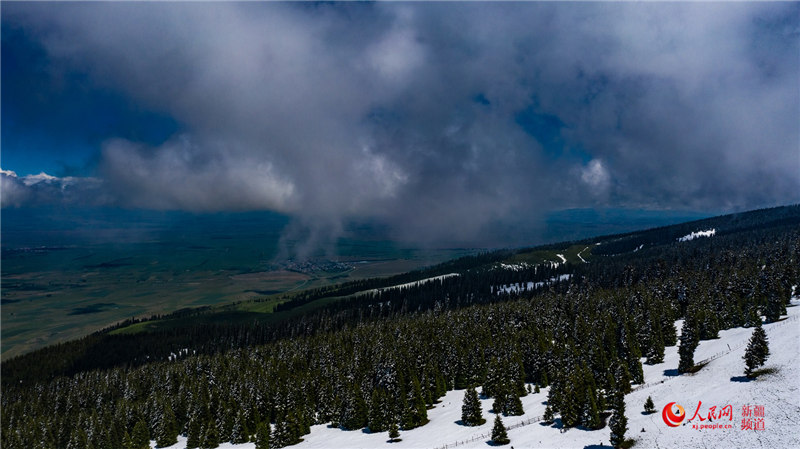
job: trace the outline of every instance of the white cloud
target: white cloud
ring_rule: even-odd
[[[601,160],[597,159],[593,159],[581,170],[581,177],[582,181],[591,187],[603,191],[607,190],[611,179],[608,171],[603,164]]]

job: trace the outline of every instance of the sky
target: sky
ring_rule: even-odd
[[[517,229],[551,211],[574,208],[726,212],[800,202],[800,3],[362,3],[6,3],[2,4],[2,208],[93,207],[197,212],[273,211],[293,217],[294,231],[323,239],[336,237],[350,221],[371,221],[385,224],[397,239],[417,241],[447,238],[468,241],[501,229]]]

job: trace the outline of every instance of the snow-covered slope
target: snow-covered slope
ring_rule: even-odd
[[[644,365],[645,383],[626,396],[626,406],[628,421],[628,437],[636,439],[638,448],[695,448],[699,447],[718,448],[800,448],[800,306],[800,300],[796,298],[788,309],[788,317],[780,322],[765,325],[771,353],[764,368],[775,368],[775,373],[762,376],[754,381],[747,381],[743,376],[744,363],[742,357],[753,329],[740,328],[721,331],[719,339],[701,342],[694,355],[698,364],[708,360],[707,365],[694,375],[676,375],[678,360],[677,347],[666,348],[664,364]],[[490,411],[492,399],[483,399],[482,403],[487,424],[477,427],[459,426],[464,390],[449,391],[436,407],[428,412],[430,423],[420,428],[401,432],[402,442],[387,443],[388,433],[370,434],[360,431],[345,431],[323,425],[313,426],[311,434],[304,436],[304,441],[293,448],[444,448],[461,447],[486,449],[494,417]],[[546,426],[539,421],[545,407],[547,388],[536,394],[530,394],[522,399],[525,416],[503,418],[512,446],[516,448],[547,447],[577,448],[609,446],[609,427],[594,431],[573,428],[562,433],[556,424]],[[699,418],[689,422],[702,400],[698,413],[706,418],[710,407],[732,406],[732,419],[724,418],[715,422],[732,428],[695,429],[692,424],[700,424]],[[743,406],[764,406],[764,430],[741,430]],[[670,402],[675,402],[685,407],[686,415],[683,425],[673,428],[666,426],[660,411]],[[643,404],[648,396],[652,397],[658,413],[643,416]],[[222,449],[254,449],[254,443],[239,445],[223,444]],[[179,443],[170,449],[184,449],[186,439],[181,437]]]

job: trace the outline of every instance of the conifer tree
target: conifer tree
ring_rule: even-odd
[[[379,433],[388,430],[388,420],[387,411],[389,406],[384,391],[381,389],[373,389],[372,395],[369,407],[368,420],[368,425],[370,432]]]
[[[585,410],[584,408],[583,424],[590,429],[599,429],[602,425],[594,394],[591,390],[587,388],[586,401]]]
[[[280,448],[288,445],[290,440],[288,433],[286,424],[284,420],[284,416],[280,416],[276,418],[274,432],[271,438],[271,447]]]
[[[90,444],[85,430],[81,428],[75,428],[72,432],[69,443],[68,442],[67,449],[85,449]],[[149,448],[149,440],[147,446]]]
[[[165,403],[163,409],[163,414],[158,426],[156,438],[156,447],[165,447],[173,445],[177,443],[177,438],[179,431],[175,416],[171,407],[168,403]]]
[[[213,449],[219,447],[219,434],[215,424],[213,421],[209,421],[206,425],[205,432],[202,443],[200,447],[202,449]]]
[[[122,440],[122,448],[125,449],[134,449],[133,443],[132,439],[130,435],[126,430],[123,435]],[[187,449],[192,449],[192,448],[187,445]]]
[[[758,325],[762,322],[758,312],[758,306],[753,303],[749,303],[746,308],[745,315],[745,327],[753,327]]]
[[[231,431],[231,437],[230,441],[235,444],[240,444],[244,443],[248,441],[248,432],[245,426],[245,423],[242,411],[241,410],[236,414]]]
[[[187,431],[187,440],[186,445],[187,449],[195,449],[199,447],[202,442],[203,435],[203,431],[202,424],[197,416],[193,415],[190,419],[188,424]]]
[[[256,428],[255,443],[255,449],[270,449],[270,437],[271,427],[269,422],[262,421],[258,424]]]
[[[651,397],[649,395],[648,397],[644,404],[644,409],[645,413],[650,414],[655,413],[655,406]]]
[[[510,442],[509,438],[508,438],[506,429],[499,414],[495,418],[494,424],[491,435],[491,441],[496,445],[504,445]]]
[[[764,365],[769,355],[768,339],[762,326],[760,324],[754,329],[745,352],[744,357],[746,367],[744,373],[748,378],[752,378],[754,370],[759,367]]]
[[[481,404],[474,386],[466,390],[462,407],[462,423],[467,426],[476,426],[481,425],[486,422],[482,415],[482,411]]]
[[[553,423],[555,418],[553,410],[548,400],[548,404],[546,406],[543,417],[543,421],[548,424]]]
[[[786,313],[784,300],[780,296],[778,291],[774,288],[767,288],[766,291],[767,298],[764,310],[765,319],[768,324],[779,320],[781,315]]]
[[[699,340],[694,326],[690,325],[690,320],[686,319],[682,328],[682,332],[680,337],[679,354],[679,358],[678,373],[685,373],[690,371],[694,366],[694,361],[693,359],[695,350],[699,343]]]
[[[133,432],[131,438],[134,449],[148,449],[150,446],[150,435],[148,427],[144,420],[140,419],[134,427]]]
[[[399,437],[400,435],[398,426],[396,422],[392,421],[392,422],[389,427],[389,436],[390,440],[388,441],[393,442],[400,441]]]
[[[661,332],[657,332],[651,340],[651,344],[648,350],[647,355],[646,363],[650,365],[662,363],[664,359],[665,345],[663,340],[661,336]]]
[[[503,414],[507,416],[520,416],[524,414],[524,409],[520,397],[514,394],[506,394],[506,400],[504,406]]]
[[[624,395],[619,391],[614,395],[613,412],[609,425],[611,431],[610,442],[613,447],[620,448],[625,441],[625,434],[627,430],[627,419],[625,415],[625,406]]]

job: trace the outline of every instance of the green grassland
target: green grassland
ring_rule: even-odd
[[[467,253],[462,250],[442,250],[420,251],[399,250],[384,242],[372,242],[366,257],[354,253],[365,249],[343,246],[338,250],[343,255],[339,260],[351,268],[331,271],[297,272],[276,267],[272,257],[275,250],[266,243],[255,243],[249,238],[211,239],[203,244],[181,242],[168,244],[160,241],[134,245],[108,244],[86,246],[3,249],[2,270],[2,360],[48,345],[80,337],[133,317],[141,318],[170,313],[180,309],[208,306],[228,306],[220,309],[229,315],[214,315],[213,319],[248,320],[256,316],[271,313],[280,294],[352,280],[396,274],[437,263]],[[138,328],[144,329],[154,323],[139,323]]]
[[[219,305],[185,316],[136,323],[113,331],[112,334],[131,334],[140,332],[206,323],[238,323],[252,322],[271,323],[301,315],[344,298],[342,295],[323,298],[286,311],[274,312],[275,306],[285,300],[286,294],[276,294],[266,297]],[[578,256],[579,252],[587,263],[591,257],[591,246],[582,245],[569,245],[559,248],[523,250],[502,261],[507,264],[521,263],[536,264],[551,262],[561,262],[560,253],[571,263],[584,263]],[[407,260],[367,262],[348,275],[357,273],[357,277],[348,277],[346,280],[385,276],[392,270],[411,263]],[[269,277],[269,273],[254,273],[242,277],[259,276]],[[325,283],[315,283],[307,287],[323,285]]]

